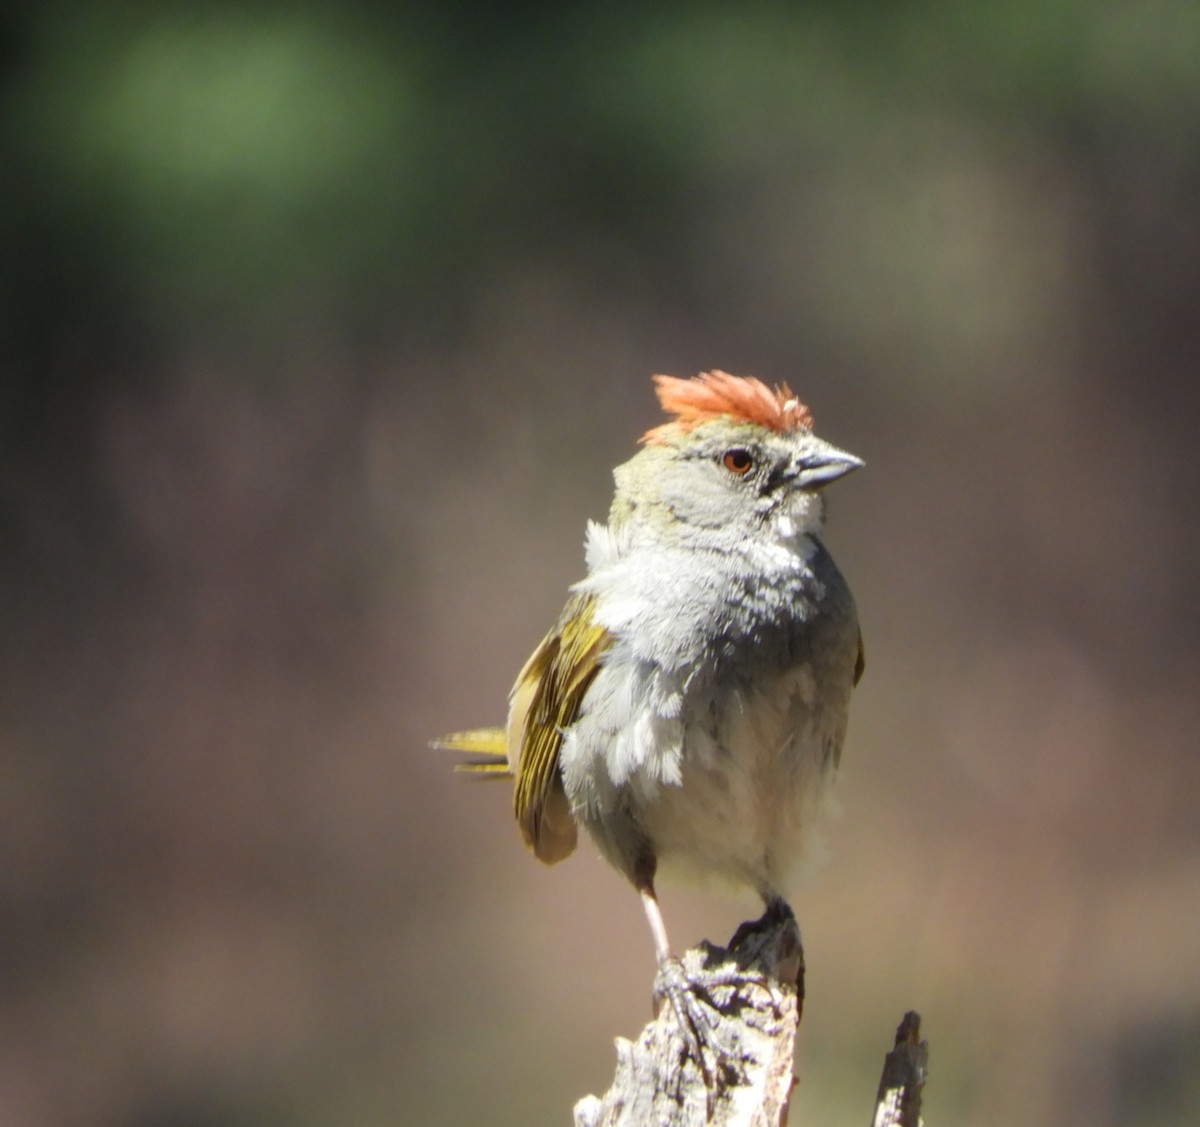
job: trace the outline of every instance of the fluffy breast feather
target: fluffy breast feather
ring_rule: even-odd
[[[814,538],[800,534],[793,543],[762,543],[741,551],[701,551],[671,547],[633,548],[599,525],[589,534],[589,562],[597,565],[575,591],[594,598],[596,619],[614,639],[561,748],[563,781],[574,811],[602,842],[617,812],[631,809],[664,864],[770,889],[794,862],[842,743],[857,647],[857,622],[850,593],[828,554]]]

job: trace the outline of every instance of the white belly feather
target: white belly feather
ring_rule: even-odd
[[[820,712],[814,712],[815,680],[811,667],[805,664],[780,676],[775,685],[733,694],[724,708],[715,741],[698,722],[686,726],[680,786],[660,786],[640,810],[641,821],[656,849],[661,873],[685,879],[748,886],[764,893],[786,889],[805,850],[828,779],[829,750],[840,734],[823,724]]]

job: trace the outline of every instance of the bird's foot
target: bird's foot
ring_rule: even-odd
[[[670,956],[660,961],[654,983],[655,1007],[656,1016],[660,1009],[660,1001],[665,998],[675,1012],[681,1035],[694,1059],[702,1061],[701,1049],[704,1042],[715,1025],[710,1009],[711,999],[690,979],[680,958]]]
[[[738,927],[729,943],[728,952],[743,966],[766,965],[775,968],[774,973],[781,978],[794,979],[803,998],[804,958],[802,940],[796,919],[789,905],[779,897],[768,901],[764,915],[757,920],[745,922]]]
[[[763,915],[757,920],[744,922],[737,928],[728,946],[731,952],[736,951],[755,940],[760,940],[767,934],[775,931],[789,923],[798,930],[793,911],[787,903],[780,898],[773,898],[768,902]]]
[[[701,984],[690,977],[682,961],[673,955],[660,961],[654,984],[656,1016],[660,1010],[659,1001],[664,998],[669,1002],[675,1014],[687,1055],[692,1058],[700,1069],[709,1092],[714,1092],[718,1073],[729,1073],[727,1081],[734,1080],[738,1072],[735,1062],[720,1042],[718,1035],[721,1018],[719,1005],[710,992],[709,986],[729,985],[722,979],[711,979]],[[737,967],[729,967],[730,982],[737,981]]]

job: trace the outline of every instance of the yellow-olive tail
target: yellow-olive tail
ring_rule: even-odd
[[[513,776],[507,754],[507,742],[505,730],[498,728],[484,728],[448,734],[432,742],[433,747],[464,752],[478,757],[455,765],[455,770],[480,777],[505,778]]]

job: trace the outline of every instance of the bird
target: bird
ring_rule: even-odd
[[[514,816],[524,842],[544,864],[558,863],[575,851],[582,826],[606,860],[628,880],[641,898],[661,972],[676,964],[656,889],[661,875],[752,890],[765,904],[764,921],[791,912],[786,896],[842,755],[852,690],[864,672],[864,651],[855,600],[823,541],[826,486],[864,465],[863,460],[815,436],[811,412],[787,386],[713,369],[690,379],[658,374],[652,380],[667,419],[643,434],[637,454],[614,470],[615,492],[607,522],[588,522],[585,577],[570,588],[563,611],[515,678],[505,727],[459,731],[434,742],[477,757],[459,767],[485,776],[512,777]]]

